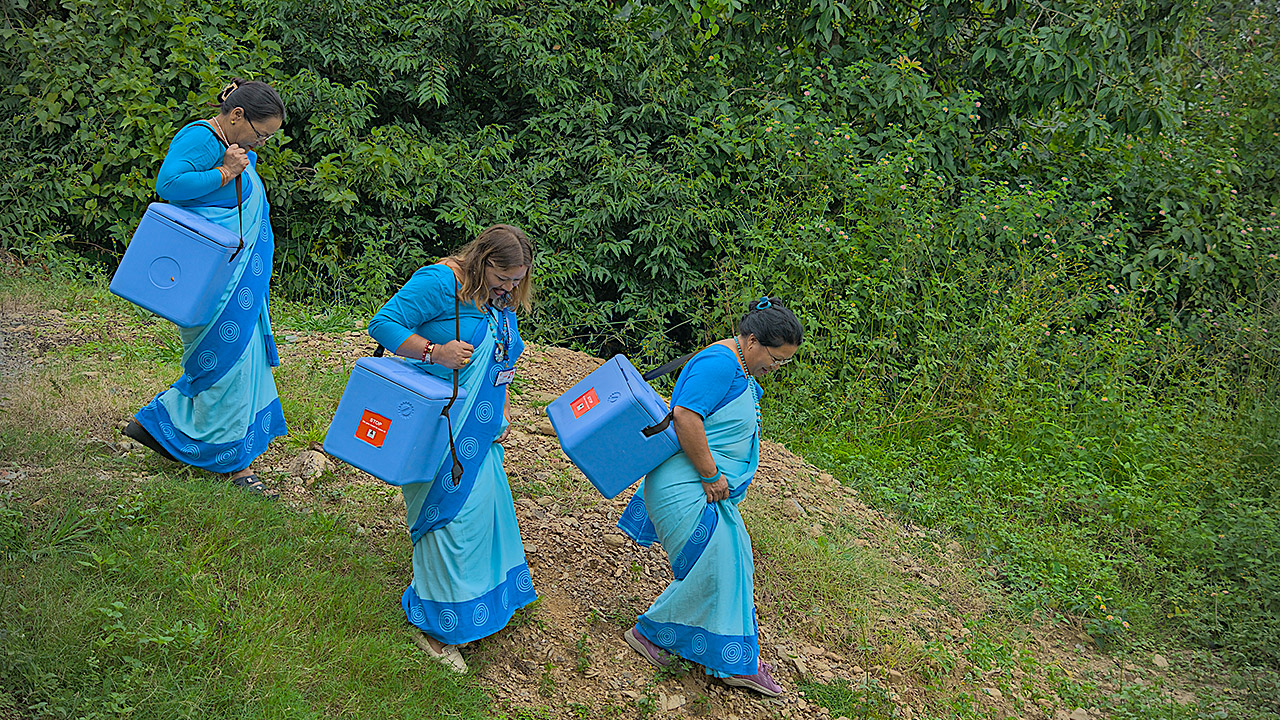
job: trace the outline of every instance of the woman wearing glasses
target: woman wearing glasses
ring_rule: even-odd
[[[774,298],[764,297],[751,303],[738,325],[737,336],[715,342],[692,358],[681,373],[672,394],[673,422],[681,450],[646,476],[617,525],[645,547],[658,540],[668,553],[675,578],[623,638],[652,665],[663,668],[678,656],[704,666],[708,674],[724,679],[725,683],[776,697],[784,691],[771,675],[772,666],[761,661],[753,595],[753,563],[750,539],[737,507],[756,471],[759,456],[761,387],[755,380],[791,361],[802,340],[803,329],[793,313]]]
[[[243,236],[243,246],[233,258],[236,265],[210,324],[179,330],[184,347],[182,377],[138,411],[123,433],[167,458],[218,473],[228,473],[235,485],[263,495],[266,489],[249,466],[273,438],[288,432],[271,370],[279,362],[270,327],[267,291],[273,263],[273,240],[264,185],[256,171],[257,155],[253,150],[278,131],[285,119],[285,108],[277,92],[266,83],[236,78],[217,95],[218,115],[183,127],[171,142],[156,181],[156,192],[166,201],[186,209]]]
[[[518,332],[515,310],[531,308],[533,246],[521,229],[509,225],[493,225],[456,254],[418,270],[371,320],[368,333],[385,348],[394,348],[397,355],[418,361],[425,370],[448,380],[458,369],[460,386],[467,394],[452,416],[465,418],[452,429],[462,466],[461,481],[453,482],[451,454],[429,475],[431,482],[402,486],[413,547],[413,582],[402,595],[402,606],[409,621],[423,632],[417,644],[458,672],[466,672],[466,664],[456,646],[490,635],[506,626],[516,610],[536,600],[513,506],[513,498],[503,466],[504,450],[499,443],[508,436],[508,385],[514,377],[514,365],[524,346]]]

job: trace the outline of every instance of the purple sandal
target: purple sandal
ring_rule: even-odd
[[[652,643],[639,632],[634,626],[624,633],[624,638],[628,644],[646,659],[653,666],[663,668],[669,666],[674,660],[676,656]]]
[[[740,687],[750,689],[770,697],[777,697],[785,691],[772,677],[773,666],[760,660],[758,667],[758,672],[753,675],[738,675],[724,678],[725,684],[735,687]]]

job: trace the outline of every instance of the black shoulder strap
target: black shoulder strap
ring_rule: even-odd
[[[459,386],[459,370],[455,369],[452,372],[452,395],[449,401],[440,413],[446,417],[449,436],[450,451],[453,463],[451,472],[454,485],[459,485],[463,474],[463,468],[457,455],[451,417],[449,413],[457,398]],[[457,275],[454,273],[455,287],[455,339],[460,341],[460,301]]]
[[[649,381],[668,374],[683,367],[695,353],[689,353],[642,375],[644,380]],[[643,435],[648,438],[665,431],[672,421],[674,412],[673,407],[662,420],[641,430]]]
[[[242,202],[243,204],[241,175],[237,174],[234,179],[236,192],[237,204],[237,213],[240,230],[240,239],[238,247],[231,257],[228,262],[232,262],[244,248],[243,222],[242,213]],[[213,127],[206,122],[197,124],[209,130],[220,143],[225,147],[229,148],[229,146],[221,136],[215,131]]]

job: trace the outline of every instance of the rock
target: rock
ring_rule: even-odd
[[[556,434],[554,429],[549,420],[539,420],[533,424],[533,431],[542,435],[554,437]]]
[[[809,672],[806,664],[802,657],[793,657],[791,660],[797,671],[802,676],[807,676]]]
[[[603,537],[605,544],[614,547],[620,547],[624,546],[626,542],[625,538],[620,535],[614,534],[605,534]]]
[[[1159,654],[1154,654],[1152,657],[1152,663],[1158,667],[1162,669],[1166,669],[1169,667],[1169,663],[1166,658]]]
[[[905,676],[899,671],[890,669],[887,673],[886,678],[889,684],[901,686],[901,685],[905,684]]]
[[[1083,708],[1076,708],[1069,714],[1069,720],[1091,720],[1091,717],[1088,711]]]
[[[539,496],[535,501],[538,505],[544,508],[549,507],[554,504],[555,500],[549,496]]]
[[[113,355],[108,358],[112,361],[120,361],[124,359],[124,356],[120,355]]]
[[[292,476],[301,478],[308,487],[314,484],[315,480],[321,476],[329,468],[329,461],[325,454],[312,450],[305,450],[298,454],[290,464],[289,471]]]
[[[659,705],[662,711],[669,711],[677,709],[685,705],[687,701],[684,695],[680,694],[676,694],[668,695],[659,693]]]
[[[818,538],[822,536],[824,531],[823,526],[819,523],[813,523],[807,530],[809,535],[814,538]]]
[[[100,377],[101,373],[97,371],[88,371],[81,374],[87,379],[94,379]]]
[[[802,517],[806,514],[803,509],[795,499],[791,498],[786,500],[784,503],[784,510],[787,516],[791,518],[798,518]]]
[[[865,548],[870,546],[870,542],[868,540],[861,538],[857,538],[853,541],[855,546]]]
[[[999,689],[992,687],[987,687],[982,689],[985,693],[994,698],[999,699],[1003,697],[1002,693]]]

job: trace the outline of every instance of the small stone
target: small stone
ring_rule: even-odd
[[[124,356],[120,355],[113,355],[108,358],[112,361],[120,361],[124,359]]]
[[[305,450],[298,454],[290,464],[289,472],[293,476],[301,478],[307,486],[311,486],[329,467],[329,462],[326,454],[313,450]]]
[[[91,379],[97,378],[102,374],[97,371],[88,371],[81,374],[86,378]]]
[[[893,685],[903,685],[905,681],[904,675],[899,671],[890,669],[887,673],[887,681]]]
[[[555,503],[554,499],[549,496],[539,496],[535,501],[538,505],[544,508],[549,507]]]
[[[679,694],[666,695],[659,693],[659,705],[663,711],[669,711],[677,709],[685,705],[687,701],[684,695]]]
[[[809,535],[814,538],[818,538],[822,536],[824,531],[823,526],[819,523],[813,523],[807,530]]]
[[[603,537],[605,544],[614,547],[622,547],[626,541],[622,536],[615,534],[605,534]]]
[[[802,657],[796,657],[791,659],[798,673],[803,676],[807,676],[809,672],[806,664]]]
[[[1091,717],[1088,711],[1083,708],[1075,708],[1069,716],[1069,720],[1091,720]]]
[[[990,696],[994,698],[999,699],[1003,697],[1002,693],[999,689],[992,687],[983,688],[983,691]]]
[[[857,538],[853,541],[855,546],[865,548],[870,546],[870,542],[868,540],[861,538]]]
[[[1166,658],[1159,654],[1154,654],[1152,657],[1152,663],[1158,667],[1162,669],[1166,669],[1169,667],[1169,663]]]
[[[791,498],[785,501],[784,506],[784,510],[787,516],[793,518],[799,518],[804,516],[805,512],[798,502],[795,499]]]
[[[533,429],[536,433],[547,436],[555,437],[556,433],[552,425],[549,420],[539,420],[534,423]]]

